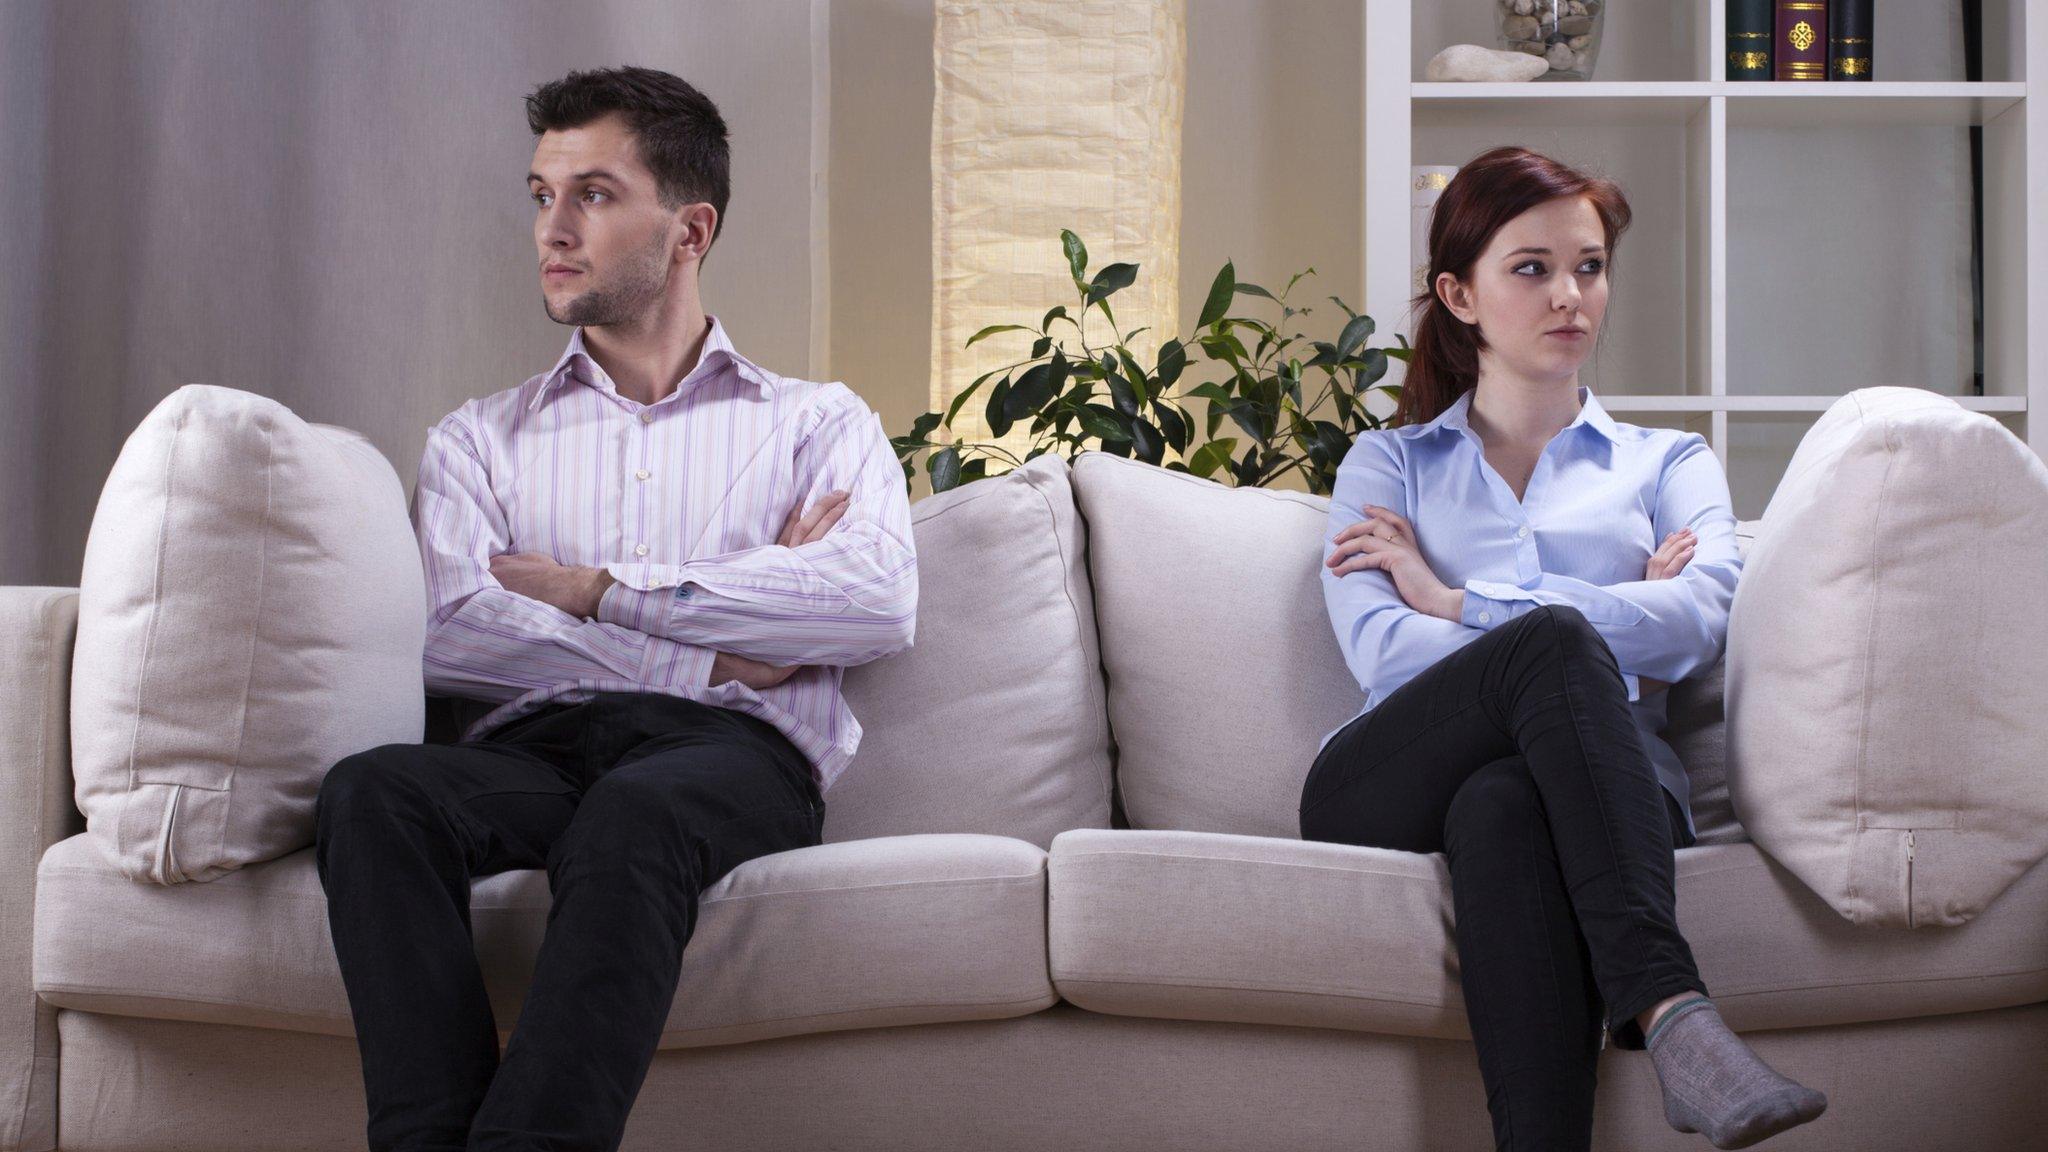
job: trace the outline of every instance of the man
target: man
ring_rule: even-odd
[[[318,802],[316,860],[362,1056],[371,1149],[615,1149],[668,1015],[702,891],[748,858],[820,843],[826,790],[852,757],[862,731],[839,693],[842,669],[910,646],[918,584],[903,473],[876,415],[846,386],[778,377],[741,356],[700,300],[698,269],[721,229],[729,189],[726,127],[712,101],[662,71],[626,68],[568,75],[527,97],[538,270],[548,316],[576,328],[556,366],[516,388],[465,403],[430,431],[412,504],[432,603],[424,660],[429,690],[497,705],[448,745],[386,745],[342,759],[325,778]],[[500,1064],[495,1022],[468,933],[470,882],[493,871],[546,867],[553,900],[529,992]]]

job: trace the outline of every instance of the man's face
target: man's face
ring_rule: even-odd
[[[536,207],[534,227],[545,309],[557,323],[593,326],[632,325],[659,306],[679,262],[677,242],[685,232],[677,213],[659,205],[654,176],[642,161],[632,133],[621,117],[613,113],[579,127],[545,132],[537,142],[527,183]]]

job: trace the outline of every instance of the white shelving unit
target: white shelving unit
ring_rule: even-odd
[[[2003,422],[2040,454],[2048,454],[2048,420],[2028,416],[2048,404],[2048,215],[2029,229],[2029,206],[2048,213],[2048,109],[2028,122],[2028,99],[2048,78],[2048,0],[1984,0],[1984,81],[1728,82],[1723,76],[1725,0],[1621,0],[1610,5],[1596,74],[1618,79],[1520,84],[1429,83],[1415,80],[1427,59],[1448,42],[1496,45],[1488,0],[1365,0],[1365,299],[1385,338],[1412,333],[1405,312],[1411,293],[1409,165],[1456,164],[1495,144],[1523,143],[1573,163],[1580,154],[1623,181],[1637,217],[1621,248],[1608,324],[1615,347],[1608,382],[1582,375],[1621,420],[1692,427],[1706,436],[1729,471],[1739,518],[1755,518],[1812,417],[1853,388],[1885,383],[1935,388]],[[1730,390],[1730,348],[1759,334],[1730,332],[1730,239],[1754,221],[1730,217],[1730,139],[1751,129],[1858,130],[1983,127],[1984,396],[1958,395],[1968,382],[1804,376],[1798,389],[1760,387],[1747,374]],[[1916,0],[1877,0],[1879,75],[1886,75],[1888,13]],[[1901,320],[1874,307],[1855,319],[1876,334]],[[1777,269],[1743,267],[1747,285]],[[1760,427],[1776,432],[1771,444],[1751,443]],[[1825,262],[1826,249],[1786,256]]]

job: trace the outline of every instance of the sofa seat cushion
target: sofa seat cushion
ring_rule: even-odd
[[[1135,1016],[1315,1026],[1444,1038],[1469,1038],[1459,984],[1448,870],[1443,856],[1278,838],[1184,831],[1073,830],[1054,839],[1049,862],[1049,951],[1053,984],[1063,998],[1086,1009]],[[1733,1029],[1765,1029],[1841,1024],[1989,1009],[2048,1000],[2048,866],[2035,866],[1970,924],[1955,928],[1879,929],[1854,926],[1752,843],[1692,847],[1676,852],[1678,916],[1708,989]]]
[[[819,845],[755,858],[704,891],[661,1048],[697,1047],[822,1031],[1024,1015],[1055,1003],[1044,958],[1045,852],[1034,845],[1007,837],[961,833],[908,835]],[[309,848],[205,883],[165,887],[129,881],[94,838],[81,834],[53,845],[39,866],[34,945],[35,988],[51,1004],[98,1012],[351,1035],[353,1026],[326,919],[326,902]],[[483,876],[472,887],[472,933],[501,1034],[508,1037],[527,987],[551,902],[545,871],[528,869]]]

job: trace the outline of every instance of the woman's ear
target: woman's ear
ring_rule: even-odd
[[[1459,281],[1455,275],[1449,272],[1441,272],[1437,277],[1434,288],[1438,297],[1457,318],[1467,324],[1476,324],[1476,309],[1472,306],[1471,293],[1468,286]]]

